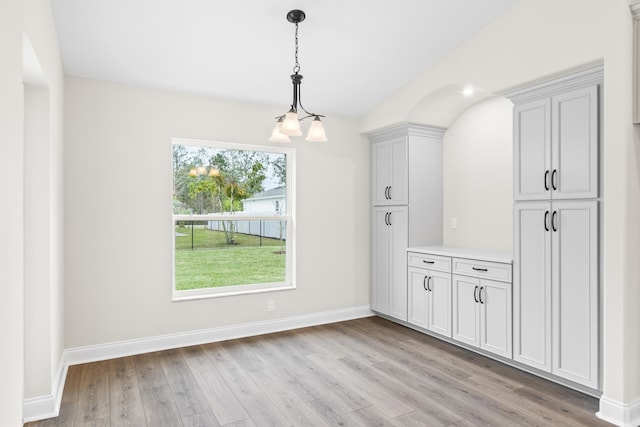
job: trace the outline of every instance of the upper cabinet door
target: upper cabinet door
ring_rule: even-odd
[[[550,99],[545,99],[519,104],[514,107],[514,200],[541,200],[550,197],[551,175],[551,106]]]
[[[372,149],[372,176],[373,188],[372,198],[374,206],[399,205],[404,205],[408,204],[408,146],[406,137],[401,137],[373,144]]]
[[[374,206],[381,206],[388,205],[388,191],[389,183],[391,179],[389,155],[389,144],[386,142],[372,144],[372,201]]]
[[[403,205],[408,204],[408,145],[406,136],[390,141],[390,168],[391,180],[389,184],[390,187],[388,192],[389,198],[389,204],[394,205]]]
[[[552,199],[573,199],[594,198],[598,197],[598,108],[598,89],[596,85],[557,95],[552,97],[552,109],[553,113],[552,126],[552,170],[551,175]]]

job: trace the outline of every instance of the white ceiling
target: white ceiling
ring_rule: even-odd
[[[294,63],[294,26],[285,19],[290,9],[303,9],[308,17],[299,26],[299,58],[303,77],[302,94],[305,108],[316,113],[360,117],[504,11],[518,0],[184,0],[51,0],[66,74],[70,75],[279,106],[285,111],[291,102],[291,74]]]

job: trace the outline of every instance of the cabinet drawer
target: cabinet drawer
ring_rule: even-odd
[[[427,254],[415,252],[408,252],[408,265],[421,268],[427,268],[431,270],[434,270],[446,272],[451,272],[451,258],[449,257]]]
[[[512,268],[511,264],[499,263],[459,258],[453,258],[453,273],[463,275],[489,279],[506,282],[511,282],[512,278]]]

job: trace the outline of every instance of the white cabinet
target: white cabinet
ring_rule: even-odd
[[[514,105],[514,200],[569,199],[594,198],[598,196],[598,85],[593,85]]]
[[[408,322],[415,325],[450,338],[451,334],[451,283],[450,262],[447,258],[408,252],[408,282],[409,288],[408,303]]]
[[[374,173],[372,174],[373,190],[372,196],[373,204],[377,206],[382,205],[401,205],[408,204],[408,145],[406,136],[401,136],[393,139],[376,143],[372,145],[372,162]]]
[[[587,386],[598,388],[598,218],[597,201],[554,201],[542,202],[520,203],[516,205],[514,222],[515,230],[514,263],[514,359],[520,362]]]
[[[514,360],[521,363],[591,388],[599,388],[599,297],[598,293],[599,237],[598,201],[600,184],[598,175],[599,149],[600,92],[603,79],[603,67],[598,66],[514,92],[510,96],[514,104],[514,266],[513,293]]]
[[[371,168],[372,196],[371,309],[388,317],[407,321],[408,288],[407,281],[407,248],[411,245],[436,245],[442,243],[442,147],[443,129],[406,123],[367,134],[371,142]]]
[[[374,207],[372,230],[372,270],[371,309],[380,313],[388,315],[401,320],[407,321],[407,277],[406,250],[408,246],[408,208],[404,206]]]
[[[453,339],[454,339],[504,357],[511,358],[512,354],[512,328],[511,269],[510,265],[463,259],[465,260],[454,260],[453,289]],[[505,282],[492,279],[495,273],[504,274]],[[461,269],[456,269],[456,265],[466,266],[471,265],[473,270]],[[463,274],[473,274],[473,276],[461,275]]]

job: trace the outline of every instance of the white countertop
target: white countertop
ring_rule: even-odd
[[[406,251],[459,258],[482,260],[493,262],[506,263],[512,264],[513,256],[511,252],[507,252],[488,250],[475,249],[445,246],[423,246],[421,247],[411,247]]]

